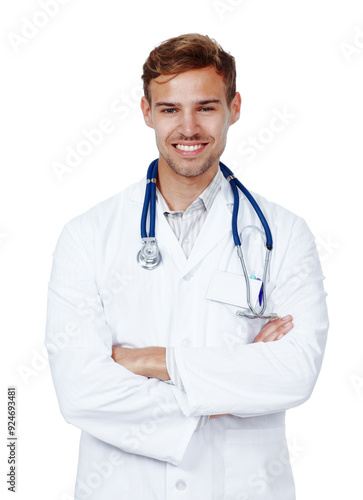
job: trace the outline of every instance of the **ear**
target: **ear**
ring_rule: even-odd
[[[154,128],[152,117],[151,108],[149,103],[145,96],[143,96],[141,100],[141,108],[144,118],[146,125],[152,128]]]
[[[240,114],[241,103],[242,103],[241,97],[239,92],[236,92],[236,93],[231,103],[231,108],[230,125],[231,125],[238,121]]]

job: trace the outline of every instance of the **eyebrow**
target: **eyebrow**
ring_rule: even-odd
[[[155,105],[157,107],[163,107],[161,106],[170,107],[180,107],[181,105],[181,103],[173,102],[175,103],[165,102],[156,102]],[[206,99],[208,100],[204,100],[195,102],[195,105],[205,105],[214,103],[219,104],[222,102],[218,99]]]

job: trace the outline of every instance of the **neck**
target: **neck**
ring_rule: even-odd
[[[167,165],[164,159],[160,156],[158,166],[158,171],[157,186],[170,209],[174,211],[185,211],[198,197],[208,186],[218,171],[219,166],[219,162],[217,162],[204,173],[194,177],[188,177],[178,174]]]

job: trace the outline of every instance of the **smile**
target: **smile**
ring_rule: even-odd
[[[204,147],[205,145],[205,143],[200,143],[202,144],[197,144],[189,146],[188,145],[180,144],[175,144],[174,147],[182,151],[195,151]]]

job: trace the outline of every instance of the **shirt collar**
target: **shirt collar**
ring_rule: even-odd
[[[216,174],[210,183],[206,188],[199,196],[187,209],[189,211],[202,206],[205,210],[209,211],[211,208],[216,196],[218,192],[221,188],[223,174],[219,168]],[[157,187],[156,189],[157,200],[161,207],[163,213],[179,213],[170,210],[164,198],[161,194]]]

